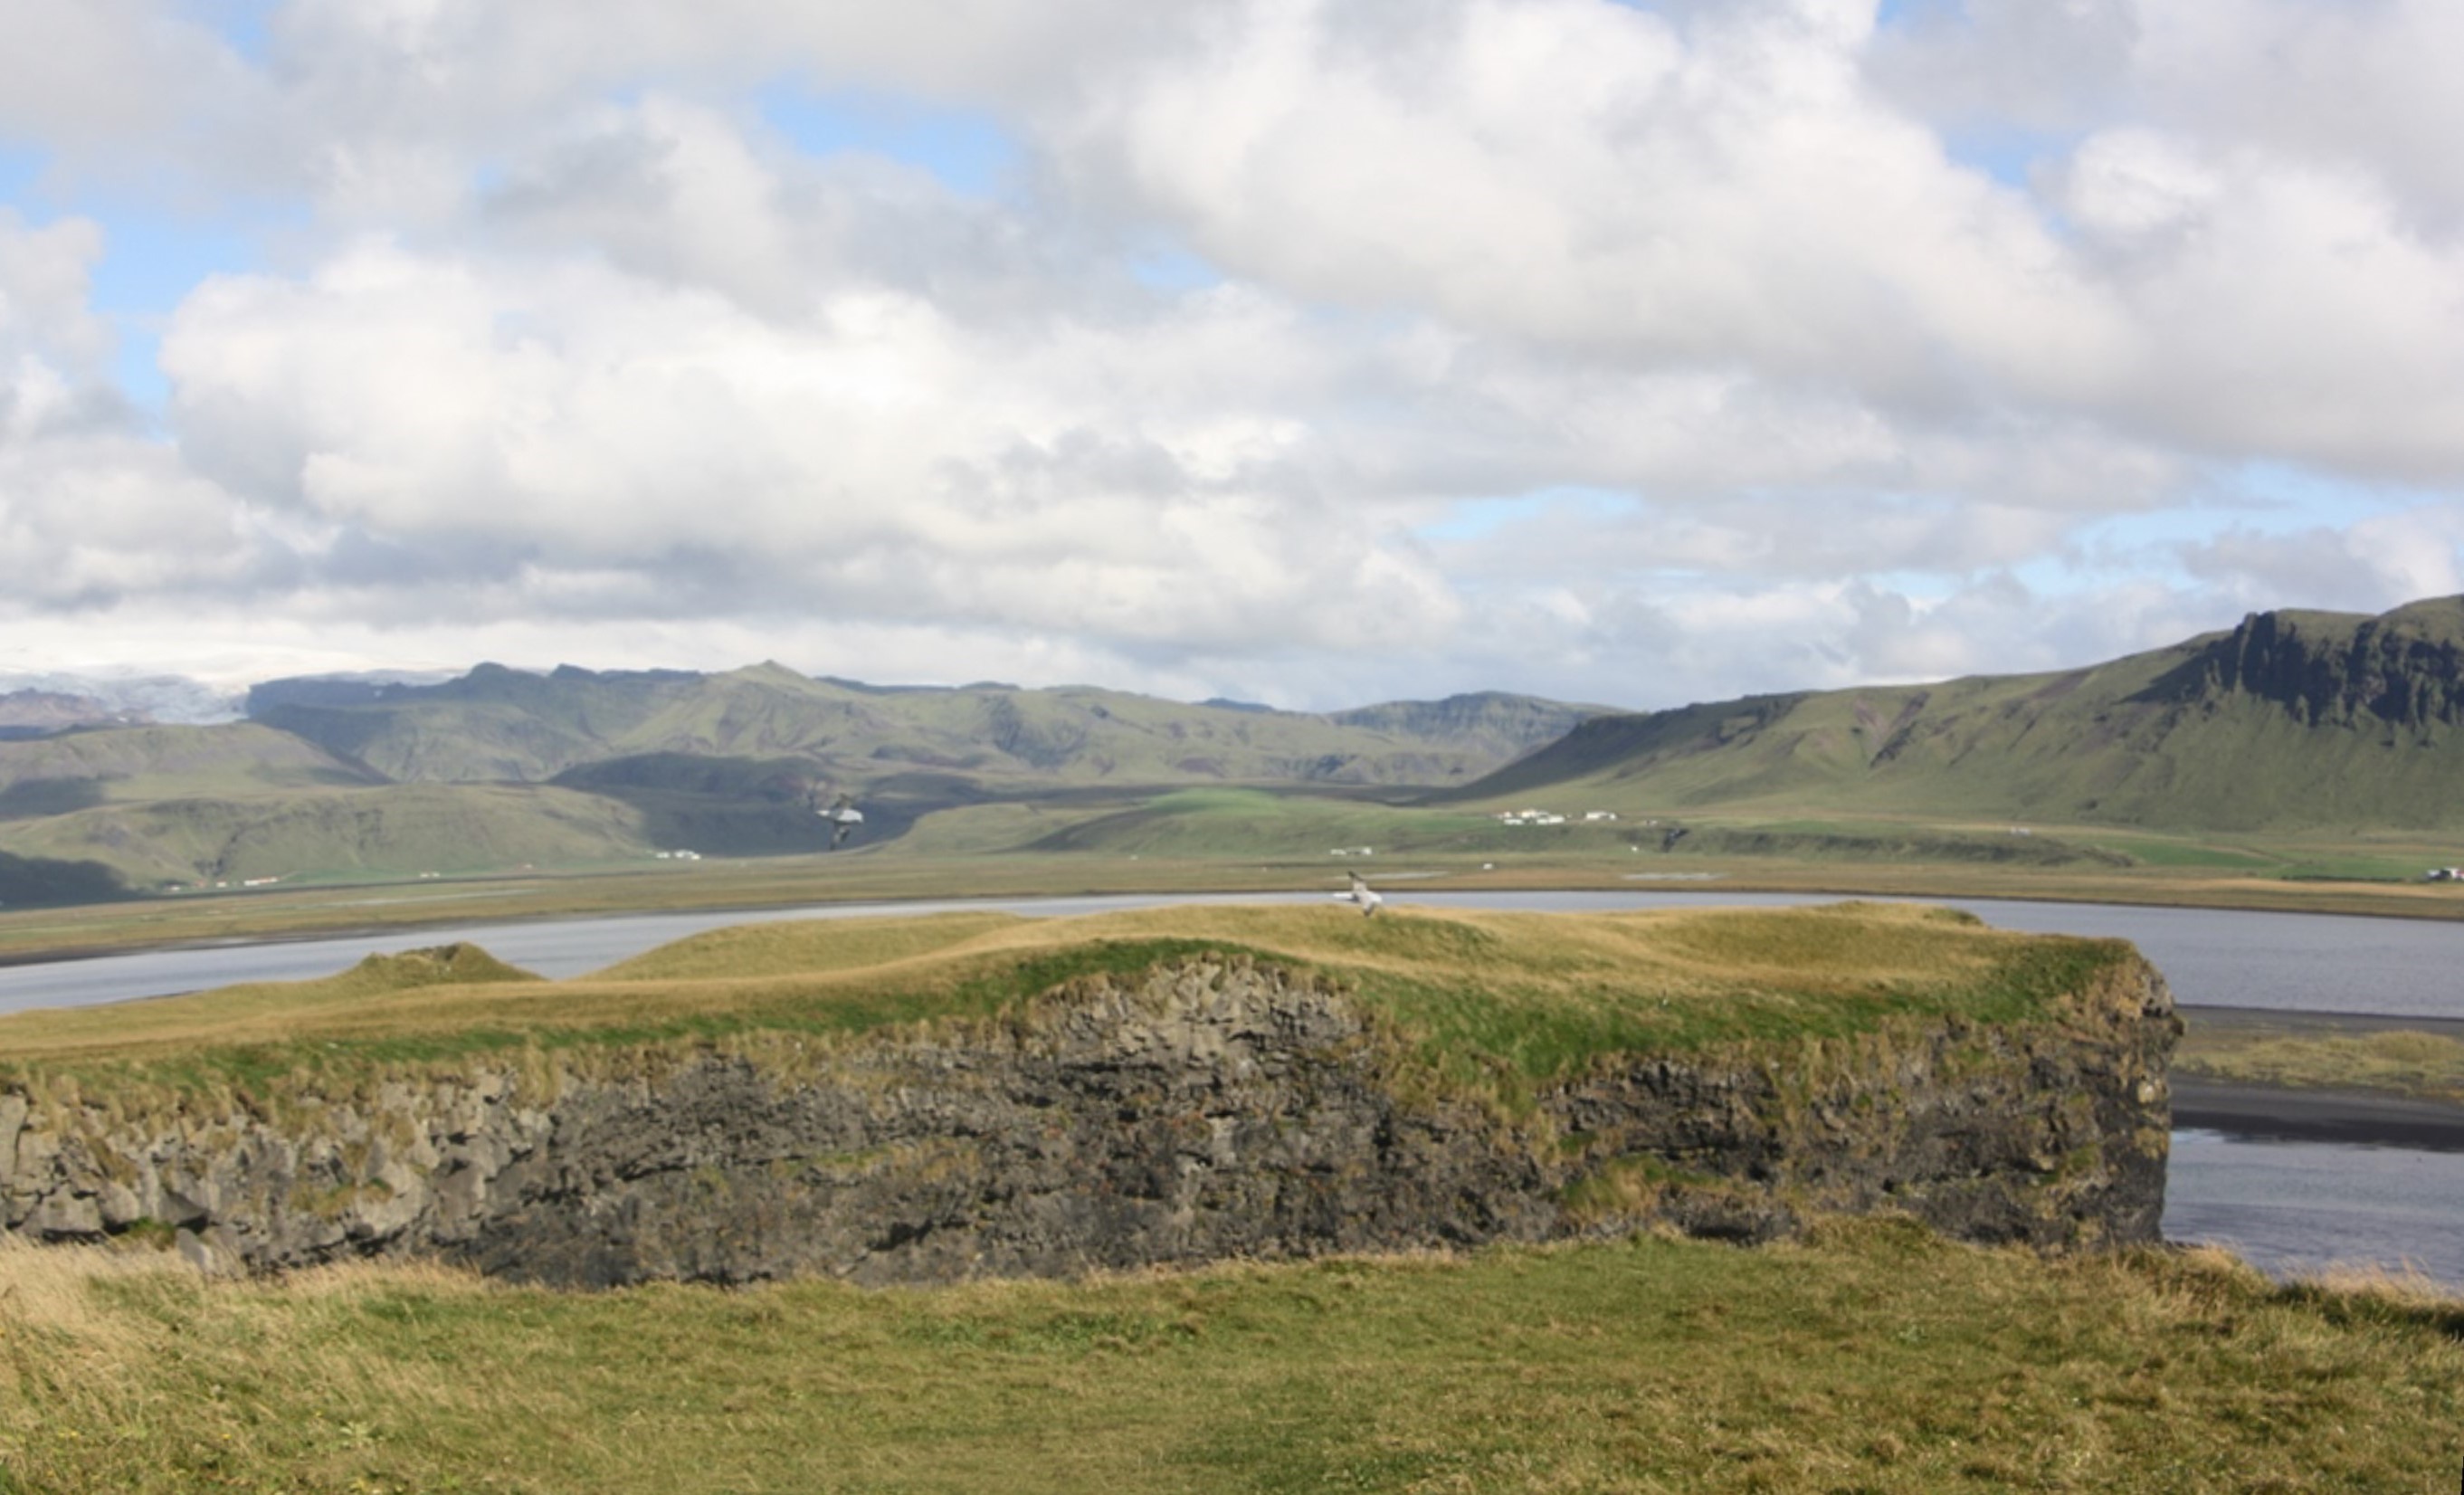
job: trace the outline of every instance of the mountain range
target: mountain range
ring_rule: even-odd
[[[1320,807],[1276,829],[1257,799],[1187,792],[1228,785],[1363,794],[1477,828],[1467,809],[1540,800],[1693,818],[1831,815],[1943,824],[1979,820],[2173,831],[2328,833],[2464,829],[2464,598],[2444,598],[2372,616],[2291,609],[2251,615],[2234,627],[2091,667],[2046,673],[1763,695],[1637,715],[1495,692],[1310,715],[1221,700],[1194,705],[1089,687],[881,687],[761,665],[725,672],[473,670],[456,678],[297,677],[256,686],[241,721],[199,726],[135,721],[128,707],[30,689],[0,696],[0,902],[95,896],[99,890],[621,864],[667,847],[748,856],[825,849],[834,827],[815,812],[846,797],[864,808],[863,846],[894,840],[934,811],[998,803],[1054,806],[1014,844],[1052,851],[1216,846],[1238,834],[1257,848],[1369,824]],[[999,848],[999,816],[921,845]]]
[[[314,875],[452,873],[525,865],[572,866],[637,859],[657,846],[740,855],[821,850],[833,827],[814,813],[841,794],[863,802],[867,841],[891,838],[935,808],[1081,790],[1156,790],[1199,784],[1442,786],[1467,782],[1602,710],[1496,693],[1314,715],[1236,704],[1189,705],[1093,688],[883,687],[806,676],[768,664],[715,674],[670,671],[529,672],[488,664],[442,683],[314,676],[266,682],[249,693],[246,722],[183,726],[66,716],[71,728],[0,741],[0,853],[39,868],[103,868],[132,888]],[[19,868],[19,902],[35,875]]]

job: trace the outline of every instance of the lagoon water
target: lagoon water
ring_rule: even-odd
[[[2175,1133],[2165,1228],[2169,1239],[2226,1242],[2260,1267],[2282,1275],[2338,1264],[2417,1266],[2438,1281],[2464,1290],[2464,1154],[2241,1138],[2190,1130]],[[2161,968],[2181,1003],[2422,1018],[2464,1018],[2464,923],[2064,903],[1940,900],[1969,909],[1998,927],[2130,939]],[[650,914],[402,932],[372,935],[154,952],[0,968],[0,1012],[161,996],[243,981],[297,979],[336,973],[369,954],[472,939],[509,961],[556,979],[578,976],[704,930],[746,923],[988,907],[1050,917],[1193,899],[1128,896],[976,902],[834,905],[801,909]],[[1389,904],[1564,912],[1722,904],[1781,907],[1836,900],[1815,895],[1727,893],[1696,884],[1689,891],[1441,892],[1390,885]],[[1321,894],[1267,894],[1207,901],[1314,902]]]
[[[2335,1264],[2414,1269],[2452,1289],[2464,1290],[2464,1154],[2325,1143],[2238,1138],[2201,1130],[2174,1132],[2163,1228],[2167,1240],[2221,1243],[2274,1276],[2299,1275]]]
[[[2003,928],[2130,939],[2161,968],[2181,1003],[2405,1017],[2464,1018],[2464,922],[2046,902],[1945,899]],[[825,905],[789,909],[657,913],[391,932],[366,935],[182,949],[0,967],[0,1012],[161,996],[244,981],[301,979],[339,972],[369,954],[471,939],[501,958],[555,979],[579,976],[695,933],[735,924],[989,908],[1040,916],[1060,916],[1200,899],[1184,895],[1090,897]],[[1428,906],[1554,912],[1710,906],[1792,906],[1837,901],[1827,895],[1722,892],[1712,884],[1685,891],[1439,892],[1402,885],[1386,888],[1390,909]],[[1319,894],[1205,895],[1203,902],[1321,902]]]

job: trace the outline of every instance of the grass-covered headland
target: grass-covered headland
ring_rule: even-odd
[[[2103,1044],[2147,988],[2127,946],[2008,934],[1941,910],[1849,906],[1580,916],[1189,908],[1046,922],[989,913],[750,927],[697,937],[574,982],[531,980],[469,948],[377,960],[323,981],[0,1020],[0,1122],[20,1102],[19,1184],[37,1132],[70,1159],[115,1137],[176,1138],[103,1170],[125,1198],[82,1246],[0,1241],[0,1491],[167,1490],[2177,1490],[2442,1489],[2455,1468],[2464,1310],[2404,1284],[2280,1287],[2217,1255],[2142,1247],[2056,1256],[1951,1242],[1903,1219],[1828,1220],[1753,1250],[1626,1227],[1660,1188],[1705,1183],[1638,1143],[1653,1105],[1791,1146],[1831,1137],[1844,1166],[1902,1119],[1957,1137],[2005,1119],[1969,1109],[2081,1041]],[[977,1116],[967,1083],[915,1080],[1047,1053],[1090,1055],[1101,1126],[1171,1142],[1130,1183],[1169,1190],[1214,1135],[1221,1176],[1308,1140],[1325,1096],[1375,1079],[1396,1129],[1443,1137],[1494,1177],[1523,1170],[1582,1240],[874,1291],[814,1278],[726,1288],[664,1282],[588,1293],[514,1285],[430,1261],[360,1261],[265,1278],[203,1279],[170,1251],[164,1179],[201,1189],[165,1158],[216,1126],[303,1131],[426,1094],[475,1117],[479,1077],[508,1107],[607,1120],[619,1090],[645,1096],[615,1131],[662,1114],[681,1077],[732,1066],[759,1081],[642,1154],[668,1177],[711,1233],[743,1213],[840,1199],[927,1198],[934,1240],[1000,1220],[1004,1198],[974,1190],[999,1137],[750,1158],[708,1150],[803,1076],[848,1088],[869,1116]],[[1211,1132],[1204,1084],[1134,1078],[1165,1037],[1318,1022],[1330,1051],[1233,1046],[1230,1060],[1298,1056],[1274,1081],[1301,1109]],[[412,1197],[319,1172],[355,1166],[447,1197],[459,1160],[401,1131],[367,1128],[308,1147],[275,1179],[333,1213],[332,1256],[353,1253],[342,1220],[382,1220]],[[2095,1189],[2108,1165],[2092,1105],[2040,1096],[2043,1123],[2085,1141],[2012,1162],[2023,1196]],[[1244,1008],[1215,988],[1150,1013],[1153,971],[1302,972]],[[1030,1066],[1036,1148],[1068,1144],[1069,1086]],[[1074,1005],[1102,1000],[1148,1026],[1073,1027]],[[1060,1154],[1056,1200],[1092,1154]],[[1896,1113],[1902,1082],[1936,1097]]]
[[[1419,1062],[1482,1100],[1506,1104],[1611,1055],[1855,1037],[1901,1020],[1955,1016],[1987,1024],[2039,1018],[2137,960],[2125,943],[1995,932],[1967,913],[1914,906],[1849,903],[1802,910],[1705,909],[1574,915],[1416,910],[1367,920],[1348,909],[1178,906],[1067,919],[1035,919],[993,912],[751,925],[697,935],[573,981],[541,981],[467,946],[382,957],[322,980],[235,987],[187,997],[0,1017],[0,1087],[37,1095],[105,1096],[124,1114],[207,1091],[251,1098],[444,1073],[473,1058],[770,1042],[841,1043],[906,1025],[983,1020],[1034,1003],[1073,979],[1200,956],[1258,958],[1321,974],[1379,1018]]]

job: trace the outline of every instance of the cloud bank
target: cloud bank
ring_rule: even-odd
[[[865,678],[1066,680],[1318,707],[1495,685],[1638,706],[1771,689],[2082,663],[2285,605],[2373,608],[2464,585],[2464,173],[2454,154],[2464,11],[2427,0],[2091,0],[1638,5],[1597,0],[975,0],[937,8],[393,0],[274,4],[244,33],[168,1],[0,2],[0,161],[24,167],[0,215],[0,554],[11,576],[0,669],[107,664],[246,672],[507,660],[721,668],[759,656]],[[148,270],[174,289],[150,315],[115,307],[109,287]],[[127,347],[145,349],[165,393],[125,385]]]

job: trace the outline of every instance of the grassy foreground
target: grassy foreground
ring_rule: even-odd
[[[1456,1258],[1331,1261],[1067,1284],[1017,1283],[873,1293],[818,1281],[736,1291],[670,1286],[583,1295],[506,1286],[438,1269],[359,1266],[262,1283],[205,1283],[158,1257],[0,1247],[0,1491],[1012,1491],[2446,1490],[2458,1464],[2464,1311],[2392,1282],[2280,1287],[2212,1251],[2057,1260],[1948,1244],[1904,1223],[1828,1225],[1805,1242],[1749,1250],[1664,1238]]]
[[[1827,1222],[1800,1241],[1750,1251],[1657,1236],[1565,1247],[872,1293],[819,1280],[730,1290],[668,1285],[587,1295],[511,1286],[435,1267],[363,1264],[257,1282],[205,1282],[161,1251],[0,1247],[0,1495],[94,1491],[1167,1491],[2178,1490],[2445,1489],[2457,1462],[2464,1308],[2404,1283],[2280,1288],[2219,1254],[2147,1252],[2052,1261],[1947,1243],[1903,1220]],[[1203,948],[1302,963],[1348,981],[1443,1079],[1503,1099],[1603,1052],[1863,1032],[1903,1013],[2024,1019],[2130,958],[2126,945],[2001,933],[1942,909],[1846,906],[1565,915],[1295,907],[1177,908],[1048,921],[991,912],[752,926],[693,937],[575,982],[532,980],[475,951],[382,958],[325,980],[0,1020],[0,1072],[53,1103],[129,1107],[204,1085],[264,1097],[491,1053],[845,1037],[935,1017],[988,1018],[1069,978]]]

